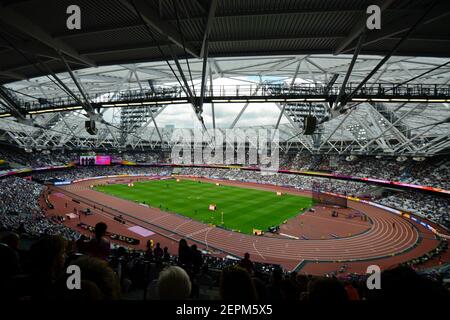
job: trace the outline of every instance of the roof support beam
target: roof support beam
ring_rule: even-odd
[[[200,53],[200,57],[205,58],[205,51],[207,54],[208,39],[210,31],[212,27],[215,15],[217,4],[217,0],[211,0],[207,20],[203,37],[202,45]]]
[[[338,111],[339,111],[340,107],[341,99],[344,95],[346,86],[349,79],[358,56],[362,45],[363,40],[364,41],[365,36],[363,33],[359,38],[358,44],[356,49],[354,52],[352,59],[345,76],[338,95],[334,104],[332,107],[333,110]]]
[[[153,114],[153,110],[150,110],[150,112],[151,118],[158,135],[161,142],[162,145],[163,143],[163,138],[161,134],[158,126],[154,115]]]
[[[409,28],[407,32],[396,44],[391,50],[375,67],[361,82],[347,98],[348,100],[352,98],[367,82],[390,58],[398,49],[402,45],[404,41],[406,41],[414,30],[422,23],[425,18],[434,7],[438,1],[435,0],[415,23]]]
[[[275,126],[275,130],[278,129],[279,125],[281,121],[281,119],[283,115],[285,110],[286,104],[283,104],[278,118]]]
[[[331,138],[337,131],[347,119],[350,115],[354,109],[349,110],[347,113],[340,122],[334,129],[330,134],[321,144],[318,149],[320,150]]]
[[[395,121],[392,123],[377,136],[371,140],[366,143],[360,150],[361,151],[362,151],[372,144],[374,142],[384,136],[386,133],[387,132],[394,128],[394,126],[398,123],[408,115],[412,112],[416,110],[419,106],[421,104],[417,104],[417,105],[406,112],[400,117]]]
[[[3,86],[0,85],[0,98],[2,98],[4,102],[3,104],[1,100],[0,99],[0,104],[10,111],[12,115],[20,121],[26,121],[25,115],[20,111],[20,107],[17,104],[15,100],[10,94],[8,91],[8,89]]]
[[[413,14],[408,16],[393,20],[392,24],[385,25],[379,30],[374,31],[369,34],[363,46],[369,45],[385,39],[395,39],[396,36],[408,31],[408,28],[404,27],[412,24],[420,18],[422,11],[412,12]],[[442,1],[442,3],[436,5],[434,9],[430,13],[428,17],[424,20],[423,24],[427,24],[450,15],[450,7],[448,1]],[[422,36],[415,35],[409,38],[412,40],[419,41],[425,41],[425,39],[421,40]],[[355,48],[350,48],[345,50],[340,53],[345,53]],[[428,38],[428,40],[433,40],[433,38]]]
[[[348,36],[342,41],[339,44],[334,51],[334,55],[336,55],[341,54],[344,49],[349,45],[357,38],[366,30],[366,25],[367,17],[365,13],[364,13],[363,17],[356,23],[354,27]],[[379,6],[382,12],[390,6],[395,0],[378,0],[375,4]]]
[[[270,74],[271,72],[278,71],[298,61],[302,61],[307,56],[298,56],[300,57],[289,58],[277,63],[276,63],[270,67],[267,71],[260,72],[260,76],[265,76],[266,74]]]
[[[126,0],[120,0],[121,3],[132,12],[134,13],[138,10],[144,21],[147,25],[165,37],[171,42],[177,46],[183,49],[183,48],[191,55],[196,58],[199,58],[199,54],[194,48],[189,45],[185,44],[183,46],[183,42],[177,31],[169,24],[161,19],[157,11],[150,7],[145,0],[132,0],[133,4]]]
[[[25,76],[15,72],[9,71],[0,71],[0,78],[4,78],[18,80],[26,80],[27,78]]]
[[[203,57],[203,63],[202,70],[201,83],[200,96],[197,108],[198,112],[201,113],[203,112],[203,104],[205,92],[205,87],[207,79],[206,78],[207,65],[208,55],[208,48],[207,39],[206,41],[206,56]]]
[[[196,103],[194,95],[190,87],[186,77],[177,57],[174,53],[171,47],[169,46],[171,54],[184,85],[182,87],[186,94],[186,95],[190,101],[191,104],[197,117],[201,124],[204,131],[206,132],[207,130],[205,125],[203,119],[201,111]],[[182,85],[181,82],[180,85]]]
[[[208,62],[209,72],[210,89],[210,93],[211,99],[213,96],[213,79],[211,66],[210,61],[211,63],[210,59]],[[215,112],[214,103],[215,102],[211,101],[212,123],[214,131],[216,129]]]
[[[208,38],[211,27],[213,22],[217,4],[217,0],[211,0],[210,6],[206,25],[204,33],[203,41],[201,50],[201,54],[200,54],[203,59],[202,67],[201,86],[200,93],[200,97],[198,105],[198,112],[203,113],[203,103],[205,91],[206,79],[207,64],[208,60],[209,45]]]
[[[59,60],[59,55],[54,49],[49,47],[44,43],[38,42],[32,39],[28,41],[21,40],[14,37],[14,41],[9,41],[4,38],[6,43],[1,45],[6,48],[0,52],[3,53],[9,53],[10,50],[18,50],[48,59],[55,60]],[[72,64],[86,66],[86,63],[73,58],[69,56],[66,60]],[[16,30],[11,27],[6,26],[4,32],[13,32]],[[82,52],[78,52],[79,55],[83,56]]]
[[[240,118],[245,111],[249,104],[249,102],[247,102],[243,107],[234,120],[230,126],[230,129],[233,129]],[[261,83],[259,83],[255,89],[255,91],[250,95],[252,96],[256,95],[260,87]]]
[[[427,151],[433,147],[434,148],[435,148],[439,145],[445,145],[450,142],[448,141],[449,135],[448,133],[444,133],[444,134],[438,136],[433,139],[429,142],[423,146],[419,148],[414,150],[416,152],[420,151],[424,152]]]
[[[9,7],[1,6],[0,9],[0,21],[18,30],[22,33],[56,50],[63,52],[69,56],[80,61],[89,66],[93,67],[97,64],[90,59],[81,55],[73,49],[61,41],[53,38],[45,31],[43,29],[36,25],[25,17],[19,14]]]
[[[86,102],[81,104],[83,107],[89,115],[90,116],[94,115],[95,113],[94,109],[91,104],[82,87],[78,82],[75,76],[70,67],[67,63],[63,55],[61,54],[60,53],[61,59],[65,65],[69,74],[77,88],[80,93]]]

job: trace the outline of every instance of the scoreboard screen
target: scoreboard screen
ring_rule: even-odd
[[[109,156],[96,156],[95,163],[95,165],[110,165],[111,163],[111,157]]]
[[[111,158],[110,156],[102,155],[89,155],[87,156],[80,156],[79,163],[79,165],[85,166],[96,165],[110,165],[111,163]]]

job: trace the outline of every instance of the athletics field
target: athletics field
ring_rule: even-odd
[[[279,196],[274,192],[230,186],[218,185],[213,183],[184,180],[169,179],[171,180],[156,180],[144,182],[135,182],[133,188],[125,184],[117,184],[96,186],[95,190],[132,201],[142,203],[165,211],[179,214],[207,224],[211,224],[250,234],[256,229],[266,231],[270,226],[279,225],[284,221],[297,215],[313,205],[311,198],[287,194]],[[211,204],[217,205],[215,211],[208,210]]]

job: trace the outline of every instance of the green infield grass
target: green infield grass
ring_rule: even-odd
[[[168,180],[156,180],[144,182],[135,182],[133,188],[125,184],[118,184],[95,186],[96,190],[121,198],[148,205],[166,211],[179,214],[207,224],[211,224],[250,234],[256,229],[266,231],[271,226],[280,225],[286,220],[306,211],[312,204],[313,200],[308,197],[286,194],[279,196],[275,192],[223,185],[217,186],[216,184],[182,179],[178,182],[174,179]],[[211,203],[216,205],[216,211],[208,210]]]

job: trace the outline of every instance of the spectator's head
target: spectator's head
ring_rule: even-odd
[[[252,277],[252,281],[257,295],[257,300],[259,301],[263,301],[267,300],[267,293],[266,286],[264,282],[264,281],[257,277]]]
[[[121,257],[126,255],[127,251],[126,248],[125,248],[121,246],[117,248],[117,256]]]
[[[252,301],[256,300],[256,291],[253,283],[248,272],[244,269],[240,267],[236,266],[231,266],[223,269],[221,274],[220,285],[220,295],[223,300],[243,300]]]
[[[308,301],[320,303],[325,302],[342,303],[348,301],[347,293],[342,283],[334,278],[318,278],[310,282],[308,288]]]
[[[272,272],[271,279],[272,283],[280,283],[282,279],[282,270],[279,268],[275,268]]]
[[[178,251],[180,256],[189,253],[190,249],[190,247],[188,245],[186,240],[185,239],[181,239],[179,243],[179,246]]]
[[[247,260],[251,259],[250,258],[250,254],[247,252],[246,254],[245,252],[244,258]]]
[[[19,261],[18,256],[13,249],[5,244],[0,243],[0,283],[2,283],[2,279],[7,279],[15,275],[19,272]]]
[[[0,242],[5,244],[9,246],[11,248],[17,251],[20,240],[20,236],[16,233],[12,232],[7,232],[1,236]]]
[[[307,275],[297,274],[296,281],[298,289],[299,287],[300,292],[306,292],[308,288],[308,284],[310,279],[309,278]]]
[[[372,300],[377,300],[392,301],[392,299],[400,300],[415,296],[421,296],[421,299],[431,301],[435,301],[450,298],[449,293],[442,285],[432,280],[418,274],[412,269],[406,266],[402,266],[392,269],[381,272],[381,290],[369,290],[368,294],[368,298]]]
[[[34,273],[53,278],[59,275],[64,265],[65,257],[65,240],[60,236],[44,236],[32,245],[30,252],[32,267],[33,265],[33,271]]]
[[[66,290],[65,279],[61,285],[64,293],[64,298],[70,300],[116,300],[120,298],[120,284],[117,276],[106,261],[96,258],[88,256],[82,256],[75,260],[71,265],[75,265],[80,268],[81,280],[81,290]]]
[[[104,222],[100,222],[95,225],[95,235],[97,239],[101,239],[102,237],[106,235],[107,226]]]
[[[160,248],[160,243],[158,241],[156,244],[157,249],[158,248]]]
[[[192,251],[197,251],[197,245],[195,244],[194,243],[191,247]]]
[[[291,279],[285,279],[280,282],[280,289],[281,295],[283,300],[297,300],[299,299],[299,295],[298,290],[294,283]]]
[[[159,276],[157,285],[159,298],[163,300],[183,300],[189,298],[191,291],[192,285],[189,277],[185,270],[177,266],[171,266],[161,271]]]
[[[296,281],[297,276],[297,272],[296,271],[292,271],[289,275],[290,279],[294,281]]]

